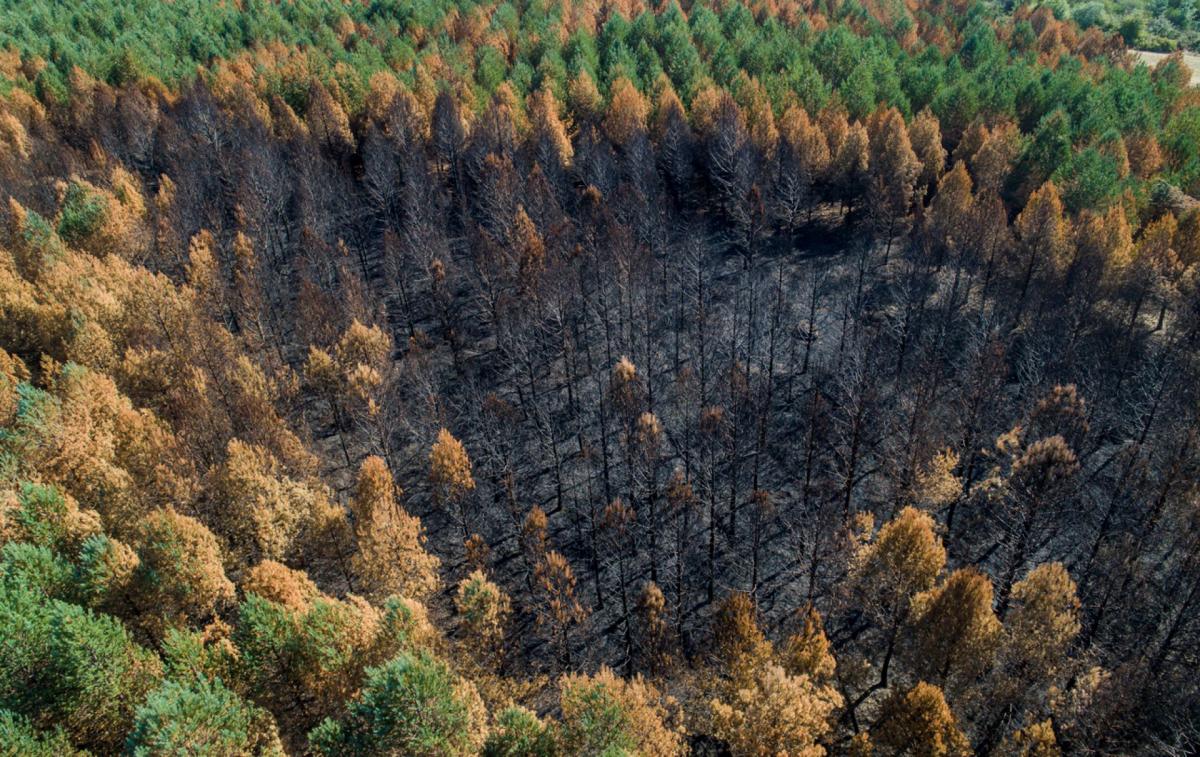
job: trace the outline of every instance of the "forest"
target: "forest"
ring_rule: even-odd
[[[1148,67],[1117,30],[1077,22],[1057,7],[972,0],[244,0],[0,1],[0,755],[411,755],[415,757],[698,757],[1196,755],[1200,744],[1200,94],[1180,53]]]

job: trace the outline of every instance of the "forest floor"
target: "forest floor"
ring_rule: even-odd
[[[1190,52],[1184,51],[1184,60],[1192,72],[1192,84],[1200,85],[1200,53]],[[1155,52],[1134,50],[1133,53],[1148,65],[1152,67],[1167,56],[1169,54]]]
[[[564,485],[561,508],[554,495],[553,465],[534,463],[547,457],[533,433],[516,433],[520,458],[530,462],[522,474],[522,506],[540,505],[548,512],[551,543],[572,560],[579,583],[579,596],[592,614],[574,636],[583,646],[575,665],[592,666],[621,660],[619,607],[610,564],[602,570],[603,600],[598,596],[596,578],[589,566],[586,533],[588,505],[596,505],[602,485],[596,469],[581,459],[575,438],[557,434],[554,441],[563,460]],[[811,276],[818,275],[825,300],[853,288],[855,249],[839,208],[827,204],[794,237],[775,236],[763,241],[753,265],[764,300],[780,268],[797,304],[812,286]],[[790,609],[804,605],[807,588],[799,558],[807,532],[802,528],[795,482],[781,472],[797,469],[801,461],[780,458],[778,449],[766,449],[765,485],[790,506],[763,525],[759,597],[767,626],[774,628],[792,620]],[[444,596],[429,607],[432,616],[447,624],[453,587],[463,571],[461,539],[456,523],[419,491],[428,466],[428,444],[402,433],[389,461],[401,485],[412,493],[404,499],[406,508],[423,520],[431,551],[443,559]],[[495,483],[480,475],[472,501],[472,530],[483,533],[492,547],[496,577],[506,589],[517,590],[527,570],[516,539],[519,522],[509,522]],[[351,464],[347,466],[338,435],[318,421],[314,429],[325,477],[344,498],[352,487],[356,469],[367,452],[367,440],[352,433],[347,436]],[[733,308],[743,272],[741,257],[717,242],[704,265],[713,273],[714,309]],[[717,596],[746,587],[749,573],[745,551],[734,548],[721,527],[716,540]],[[791,427],[790,398],[801,406],[810,376],[785,376],[781,366],[778,423]],[[820,337],[814,345],[814,363],[835,351],[839,329],[837,314],[823,304],[816,316]],[[546,656],[529,607],[519,607],[515,622],[527,654],[544,664]],[[702,591],[689,595],[685,633],[689,635],[704,625],[711,609]],[[562,364],[555,363],[547,376],[548,403],[556,417],[565,410]],[[464,356],[470,372],[486,374],[498,355],[477,345]],[[644,543],[631,561],[629,587],[635,593],[649,577]],[[661,481],[683,462],[669,454],[662,460]],[[609,367],[604,365],[600,376],[585,374],[577,377],[581,386],[604,382]],[[707,542],[707,530],[696,524],[688,541]],[[671,535],[664,532],[662,550],[665,555],[672,548]],[[748,506],[742,508],[742,528],[750,528]],[[447,351],[438,350],[443,369],[449,370]],[[661,575],[658,582],[668,586],[674,575]],[[747,476],[752,459],[740,460]],[[431,322],[420,325],[436,333],[437,325]],[[667,337],[656,333],[656,343],[661,347]],[[697,554],[704,552],[704,544],[692,544]],[[689,560],[688,571],[703,569]]]

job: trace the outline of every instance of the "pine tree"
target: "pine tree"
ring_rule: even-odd
[[[627,680],[618,677],[606,666],[593,676],[569,675],[560,680],[560,697],[561,719],[558,725],[558,743],[565,754],[636,754],[648,757],[673,757],[683,748],[683,734],[676,703],[639,677]]]
[[[437,93],[432,105],[431,122],[431,142],[439,161],[438,169],[440,175],[444,176],[449,173],[457,177],[458,163],[466,137],[466,128],[458,103],[449,90],[443,88]]]
[[[273,560],[264,560],[249,570],[241,581],[239,587],[245,595],[253,594],[282,605],[290,610],[303,612],[309,609],[315,600],[323,596],[319,589],[304,572],[291,569]]]
[[[573,147],[567,135],[566,128],[561,119],[561,107],[547,81],[539,90],[530,96],[531,138],[535,146],[537,158],[543,169],[553,176],[558,174],[551,169],[560,169],[570,164],[573,156]]]
[[[671,189],[677,198],[690,191],[689,181],[694,174],[694,137],[682,103],[669,82],[665,81],[659,92],[654,114],[653,133],[660,163],[664,168]]]
[[[1047,563],[1034,568],[1027,576],[1013,587],[1011,607],[1005,619],[1004,654],[1013,673],[1023,680],[1044,681],[1058,669],[1067,658],[1067,650],[1080,631],[1079,606],[1075,584],[1061,563]]]
[[[305,116],[310,129],[326,148],[338,155],[347,155],[355,149],[355,140],[345,111],[326,88],[319,81],[314,79],[308,91],[308,107]]]
[[[340,435],[344,422],[341,416],[341,405],[339,400],[342,388],[342,373],[333,356],[326,350],[311,344],[303,370],[303,374],[309,387],[328,402],[333,412],[335,429]],[[348,452],[343,441],[343,451],[348,460]]]
[[[830,168],[830,180],[844,208],[852,212],[856,201],[863,193],[864,188],[868,186],[868,172],[870,168],[870,143],[866,128],[856,121],[849,126],[843,137],[826,132],[826,137],[831,145],[831,152],[834,156]],[[834,152],[832,146],[836,142],[839,148]]]
[[[644,98],[628,78],[622,77],[613,82],[611,100],[603,124],[605,132],[611,141],[618,146],[627,146],[637,135],[645,133],[648,113],[648,108]]]
[[[236,650],[234,669],[249,698],[274,714],[282,732],[293,739],[316,725],[323,718],[342,710],[347,699],[361,688],[367,666],[399,653],[409,638],[415,643],[429,634],[420,632],[410,605],[390,601],[383,613],[356,595],[347,595],[343,601],[320,595],[303,607],[290,607],[250,592],[237,609],[237,623],[230,638]]]
[[[914,488],[914,493],[917,500],[939,510],[957,500],[962,492],[962,480],[953,472],[959,465],[959,456],[950,448],[937,453],[917,472]]]
[[[556,753],[555,735],[552,726],[546,724],[534,713],[520,706],[510,706],[496,714],[494,726],[481,752],[482,757],[553,757]]]
[[[366,326],[355,317],[330,351],[311,344],[304,368],[304,376],[310,388],[324,399],[331,409],[335,430],[338,434],[346,464],[351,464],[345,433],[355,418],[375,418],[380,412],[377,395],[384,385],[392,350],[392,339],[378,326]],[[385,437],[380,443],[386,453],[388,445]]]
[[[1060,107],[1049,113],[1042,118],[1031,140],[1027,142],[1006,183],[1008,191],[1018,203],[1024,200],[1027,206],[1033,202],[1032,196],[1038,188],[1046,185],[1059,167],[1070,159],[1072,152],[1070,116]]]
[[[790,230],[798,224],[803,216],[810,215],[817,200],[815,186],[827,173],[830,161],[829,149],[824,136],[817,125],[812,123],[804,110],[797,106],[790,106],[779,121],[780,140],[776,160],[776,174],[774,178],[773,201],[775,212]]]
[[[0,645],[6,652],[0,656],[0,710],[23,716],[39,728],[61,728],[76,747],[100,753],[118,753],[133,724],[137,707],[158,684],[163,669],[156,654],[138,645],[117,619],[49,598],[32,589],[4,582],[0,587]]]
[[[851,577],[856,589],[871,601],[866,609],[882,619],[907,617],[913,597],[931,588],[945,564],[946,554],[940,540],[936,535],[933,520],[929,515],[911,507],[906,507],[891,521],[883,526],[873,540],[862,547],[854,559]]]
[[[1044,720],[1024,727],[1016,731],[1008,737],[1002,747],[1002,752],[1013,757],[1061,757],[1062,752],[1057,743],[1053,725],[1051,720]]]
[[[327,566],[337,571],[348,584],[353,581],[350,563],[357,546],[354,539],[353,530],[344,507],[327,496],[318,496],[313,509],[312,519],[301,539],[300,546],[301,552],[314,561],[315,565]]]
[[[252,241],[247,235],[239,231],[234,239],[233,250],[235,260],[233,290],[233,308],[243,339],[251,350],[261,350],[274,346],[282,363],[280,348],[273,334],[272,320],[263,286],[258,258]]]
[[[568,560],[557,551],[549,551],[536,566],[534,572],[535,595],[538,599],[536,606],[539,625],[548,628],[552,642],[557,646],[560,657],[569,668],[572,659],[569,633],[572,628],[586,618],[587,612],[575,597],[576,578]]]
[[[932,242],[939,255],[958,251],[967,246],[973,237],[973,214],[975,202],[972,192],[972,181],[964,163],[959,161],[941,179],[926,216],[926,226]]]
[[[852,600],[861,605],[863,612],[879,627],[882,656],[877,663],[879,672],[878,679],[848,703],[851,718],[862,703],[873,694],[889,686],[892,662],[898,650],[901,633],[913,616],[914,602],[918,595],[931,589],[946,563],[946,552],[935,532],[932,518],[928,514],[907,506],[891,521],[883,526],[874,539],[860,546],[851,566],[850,585]]]
[[[635,417],[642,401],[644,389],[636,367],[628,357],[622,356],[614,366],[610,377],[609,392],[614,405],[630,420]]]
[[[636,517],[635,511],[618,497],[606,506],[601,515],[599,524],[603,538],[602,543],[606,551],[615,559],[617,587],[616,592],[621,604],[621,616],[620,620],[623,630],[626,655],[630,657],[634,656],[634,643],[632,621],[632,604],[629,593],[629,562],[636,558],[636,541],[635,537]]]
[[[472,474],[471,463],[462,444],[447,429],[443,428],[438,433],[437,438],[431,449],[429,459],[430,465],[429,480],[433,490],[434,500],[439,506],[455,510],[464,540],[469,534],[465,504],[466,497],[475,489],[475,482]]]
[[[202,512],[203,519],[220,527],[218,535],[227,538],[233,557],[255,556],[279,560],[289,555],[302,531],[310,524],[321,499],[321,491],[285,475],[279,462],[270,452],[262,447],[234,439],[229,442],[225,461],[210,473],[209,501]]]
[[[635,429],[633,445],[637,451],[638,477],[644,481],[645,495],[645,522],[643,527],[649,536],[649,557],[652,582],[658,580],[660,523],[658,508],[659,490],[658,492],[659,463],[664,434],[661,423],[653,413],[645,412],[638,416]]]
[[[987,191],[1000,194],[1009,181],[1024,144],[1019,130],[1013,123],[998,125],[990,130],[984,129],[981,140],[975,151],[968,154],[963,152],[980,191]]]
[[[833,680],[836,668],[836,661],[831,650],[831,644],[825,633],[820,613],[811,604],[806,608],[798,611],[797,615],[802,618],[802,626],[800,631],[790,636],[780,651],[781,665],[790,676],[806,676],[818,685],[826,685]]]
[[[106,531],[125,540],[139,519],[156,509],[191,497],[195,482],[190,479],[189,461],[183,456],[178,439],[151,410],[136,410],[129,399],[119,392],[113,380],[104,374],[72,364],[58,368],[43,363],[42,370],[47,379],[53,403],[36,413],[39,422],[26,439],[24,462],[44,482],[53,484],[74,498],[83,509],[98,512]]]
[[[1200,262],[1200,207],[1183,213],[1179,218],[1172,246],[1175,250],[1181,263],[1185,268],[1194,266]]]
[[[234,754],[282,757],[284,753],[274,722],[268,713],[243,701],[219,681],[200,677],[193,681],[184,682],[168,681],[152,693],[138,709],[135,723],[126,743],[127,753],[139,757],[164,754]]]
[[[1019,322],[1023,315],[1030,285],[1036,272],[1046,270],[1056,274],[1064,273],[1070,259],[1070,243],[1063,215],[1063,207],[1057,187],[1052,182],[1048,182],[1031,195],[1028,202],[1017,218],[1014,227],[1019,244],[1021,260],[1019,272],[1020,280],[1020,290],[1014,322]]]
[[[148,612],[139,620],[151,634],[158,638],[167,628],[182,627],[207,620],[234,599],[234,587],[223,571],[221,551],[213,534],[198,521],[168,508],[150,514],[137,525],[137,536],[133,545],[139,559],[133,577],[136,605],[146,607]]]
[[[464,645],[477,665],[484,670],[494,670],[503,665],[504,643],[512,603],[507,595],[481,571],[476,570],[459,583],[455,597],[455,606],[460,619]]]
[[[534,505],[523,520],[521,528],[520,539],[525,558],[531,566],[536,565],[544,559],[549,549],[548,530],[548,518],[540,506]]]
[[[30,757],[87,757],[88,753],[75,749],[68,735],[57,725],[51,730],[38,730],[27,719],[9,711],[0,711],[0,753]]]
[[[684,472],[677,468],[673,473],[665,492],[669,514],[674,524],[673,556],[675,569],[673,578],[674,600],[674,612],[676,616],[677,634],[681,636],[683,627],[688,611],[690,591],[692,584],[691,577],[686,575],[695,544],[692,527],[693,517],[700,517],[701,503],[691,485],[685,478]]]
[[[371,75],[367,84],[368,90],[365,98],[364,109],[366,116],[371,120],[378,123],[386,122],[393,110],[393,106],[402,86],[396,76],[389,71],[377,71]]]
[[[0,349],[0,426],[11,427],[16,422],[19,405],[19,388],[22,383],[29,381],[29,372],[23,361],[19,358]]]
[[[1162,330],[1170,299],[1169,295],[1184,268],[1174,245],[1178,226],[1174,216],[1168,213],[1144,226],[1135,248],[1135,263],[1132,277],[1133,305],[1129,323],[1129,333],[1133,330],[1140,314],[1143,303],[1151,293],[1160,293],[1160,308],[1155,329]]]
[[[897,692],[884,704],[878,724],[870,731],[876,754],[885,755],[906,755],[926,757],[968,757],[972,752],[969,742],[958,726],[956,719],[947,704],[940,688],[921,681],[906,692]]]
[[[779,131],[776,125],[772,103],[762,85],[755,79],[743,80],[738,90],[741,102],[745,108],[748,135],[751,143],[767,162],[774,159],[779,139]]]
[[[715,700],[711,703],[713,732],[728,744],[734,757],[766,757],[783,754],[805,757],[819,757],[827,752],[820,742],[830,730],[830,714],[842,704],[842,697],[831,687],[818,687],[806,675],[790,676],[779,665],[769,664],[757,671],[750,687],[738,689],[730,701]]]
[[[603,101],[593,80],[586,70],[581,70],[575,78],[570,82],[567,99],[567,103],[572,115],[576,129],[587,123],[594,123],[599,121],[603,107]]]
[[[942,136],[938,119],[926,108],[914,118],[909,129],[909,136],[915,156],[921,166],[921,172],[917,178],[918,200],[920,200],[929,189],[938,184],[944,171],[946,160],[946,152],[942,144]]]
[[[492,557],[491,548],[480,534],[474,533],[468,538],[464,544],[467,565],[474,571],[479,571],[487,574],[489,570],[489,564]]]
[[[1015,444],[1010,452],[1011,466],[1008,478],[1001,484],[1000,494],[1010,509],[1005,532],[1007,563],[999,584],[1000,592],[998,610],[1000,617],[1004,618],[1019,571],[1024,567],[1033,544],[1034,535],[1054,521],[1054,509],[1063,488],[1079,468],[1078,459],[1061,435],[1056,435],[1039,439],[1023,447],[1013,443],[1013,435],[1003,436],[997,445]],[[1013,431],[1019,435],[1019,428]]]
[[[718,687],[728,691],[750,688],[759,671],[772,659],[773,646],[758,626],[755,607],[749,595],[739,592],[728,595],[721,603],[712,621],[713,635],[713,673],[725,681]]]
[[[989,668],[1000,640],[1000,624],[992,609],[992,584],[986,576],[971,567],[952,572],[941,586],[914,599],[914,620],[915,645],[912,653],[917,673],[925,679],[939,681],[944,687],[952,680],[956,683],[970,682]]]
[[[445,663],[425,651],[414,655],[402,654],[381,667],[371,669],[361,694],[351,703],[343,719],[325,721],[309,734],[309,744],[315,753],[325,755],[356,753],[399,754],[434,754],[456,757],[476,754],[483,743],[486,733],[486,711],[473,685],[455,674]]]
[[[662,591],[651,581],[644,584],[638,595],[636,603],[637,631],[635,635],[635,649],[642,668],[652,673],[661,673],[668,669],[673,660],[671,634],[666,614],[666,601]]]
[[[1075,243],[1080,261],[1087,265],[1095,267],[1110,285],[1120,282],[1134,258],[1134,246],[1129,225],[1123,208],[1116,204],[1102,215],[1089,212],[1083,214],[1077,223],[1075,231]]]
[[[439,587],[439,559],[424,549],[425,538],[420,520],[404,511],[397,502],[398,493],[383,459],[373,456],[366,459],[359,470],[356,492],[350,506],[355,521],[354,532],[358,548],[352,563],[365,595],[378,601],[394,594],[417,600],[424,600]]]
[[[542,238],[532,220],[526,212],[524,207],[519,205],[513,224],[512,236],[518,265],[517,278],[520,290],[524,296],[535,298],[540,290],[540,278],[546,267],[546,249]]]
[[[883,118],[877,131],[870,142],[870,178],[871,196],[878,201],[887,241],[885,260],[894,236],[896,223],[905,217],[913,203],[916,184],[923,168],[912,148],[907,128],[899,111],[891,110]]]
[[[135,575],[141,560],[131,547],[105,535],[95,533],[80,545],[78,560],[71,577],[75,585],[73,594],[86,606],[116,615],[122,614],[132,596]]]
[[[1145,179],[1150,177],[1161,170],[1163,158],[1161,149],[1158,140],[1151,134],[1135,134],[1126,140],[1127,153],[1129,157],[1131,172],[1139,178]]]
[[[751,221],[747,199],[752,188],[753,176],[752,155],[743,112],[730,94],[725,91],[718,96],[712,113],[701,119],[705,114],[697,115],[697,104],[693,102],[693,117],[707,144],[707,162],[709,177],[716,191],[716,198],[723,213],[745,238]]]

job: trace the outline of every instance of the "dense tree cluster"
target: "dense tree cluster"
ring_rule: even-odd
[[[1069,17],[1082,28],[1098,27],[1119,32],[1128,46],[1167,53],[1179,48],[1195,51],[1200,48],[1200,16],[1194,0],[1153,0],[1149,2],[1137,0],[1056,0],[1048,4],[1059,18]]]
[[[538,4],[180,3],[31,8],[0,40],[0,191],[0,753],[530,755],[1012,755],[1184,753],[1200,740],[1196,647],[1200,639],[1200,396],[1200,98],[1175,57],[1152,69],[1134,64],[1117,40],[1026,7],[1002,17],[975,3]],[[158,22],[191,42],[130,33]],[[151,71],[146,51],[171,49]]]

